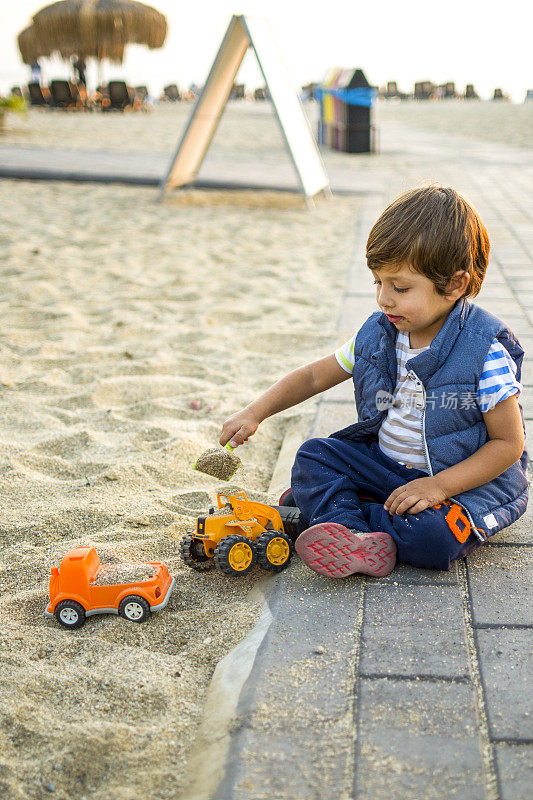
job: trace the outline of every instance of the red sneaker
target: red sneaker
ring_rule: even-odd
[[[370,532],[353,531],[338,523],[321,523],[308,528],[296,539],[295,548],[302,561],[311,569],[320,574],[330,577],[342,577],[356,573],[360,573],[377,577],[383,577],[391,572],[396,562],[396,546],[392,537],[386,532]]]

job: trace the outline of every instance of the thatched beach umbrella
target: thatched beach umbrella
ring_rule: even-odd
[[[32,25],[20,34],[18,40],[20,52],[25,63],[31,63],[37,57],[57,52],[66,60],[76,56],[83,59],[94,58],[100,61],[107,59],[122,64],[125,45],[132,43],[145,45],[152,49],[161,47],[166,37],[167,25],[165,16],[153,8],[134,0],[61,0],[43,8],[33,16]]]
[[[28,64],[32,64],[39,58],[43,56],[48,56],[52,53],[49,48],[43,47],[42,43],[38,40],[36,31],[33,24],[22,31],[18,37],[18,45],[24,63]]]

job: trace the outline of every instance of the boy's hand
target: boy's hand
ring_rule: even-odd
[[[400,515],[407,511],[411,514],[416,514],[447,499],[447,495],[440,486],[435,477],[428,477],[413,480],[404,485],[399,487],[391,493],[385,502],[384,507],[391,515],[396,513]]]
[[[237,412],[228,418],[223,424],[222,431],[219,442],[223,447],[228,441],[233,448],[240,445],[256,432],[261,420],[256,419],[252,413],[247,409]]]

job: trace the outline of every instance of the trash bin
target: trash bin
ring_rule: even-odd
[[[377,89],[369,84],[364,73],[361,69],[355,69],[348,77],[348,81],[344,87],[346,108],[346,127],[344,141],[344,151],[352,153],[372,152],[372,134],[373,126],[371,121],[372,117],[372,106],[377,95]]]
[[[319,142],[336,150],[352,153],[372,152],[373,148],[373,126],[371,122],[371,109],[378,90],[369,84],[362,69],[335,69],[328,73],[318,93],[321,101],[321,119],[319,125]]]

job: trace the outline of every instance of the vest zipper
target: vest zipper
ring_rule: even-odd
[[[423,394],[422,419],[421,431],[426,462],[426,465],[429,469],[430,476],[434,476],[431,464],[426,440],[425,431],[426,394],[425,387],[414,372],[410,372],[410,377],[414,380],[417,387],[421,387]],[[471,527],[471,532],[481,541],[485,541],[485,539],[479,532],[473,521],[470,513],[466,506],[454,497],[448,498],[453,501],[465,511]]]

